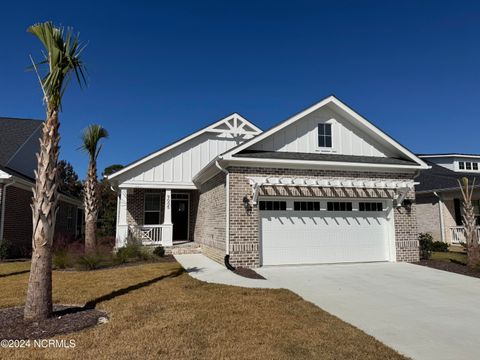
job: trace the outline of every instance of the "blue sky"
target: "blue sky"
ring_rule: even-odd
[[[4,2],[0,15],[0,85],[0,116],[44,118],[40,89],[33,73],[25,72],[31,54],[38,59],[41,53],[40,42],[25,31],[28,26],[39,21],[52,20],[57,24],[73,26],[89,44],[84,54],[89,74],[89,87],[83,90],[72,84],[65,97],[61,122],[61,157],[71,161],[83,179],[88,159],[78,149],[81,130],[90,123],[100,123],[111,132],[99,160],[99,169],[114,163],[128,163],[236,110],[262,128],[267,128],[326,96],[333,93],[414,152],[479,152],[480,54],[480,2],[404,1],[299,1],[284,3],[277,1],[184,1],[156,2],[152,1]]]

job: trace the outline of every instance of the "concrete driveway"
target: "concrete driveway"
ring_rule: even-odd
[[[446,359],[450,360],[471,359],[480,359],[480,279],[464,276],[406,263],[371,263],[363,264],[265,267],[256,270],[274,284],[291,290],[330,313],[359,328],[405,355],[417,359]]]

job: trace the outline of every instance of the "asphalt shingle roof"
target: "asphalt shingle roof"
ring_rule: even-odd
[[[351,162],[356,163],[375,163],[399,165],[421,166],[415,162],[403,159],[383,157],[363,156],[330,154],[312,153],[290,152],[257,151],[244,151],[232,156],[239,158],[240,157],[248,158],[271,159],[300,160],[313,161]]]
[[[459,188],[458,179],[466,177],[471,181],[475,178],[477,178],[475,183],[480,185],[480,174],[475,174],[463,172],[456,172],[434,163],[424,158],[423,160],[432,168],[428,170],[422,170],[416,180],[420,184],[415,186],[415,191],[433,191],[450,189]]]
[[[42,121],[38,120],[9,118],[0,117],[0,165],[5,166],[11,158],[16,152],[25,142],[41,125]]]

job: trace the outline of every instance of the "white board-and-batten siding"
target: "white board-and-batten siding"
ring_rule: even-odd
[[[120,182],[124,185],[133,184],[137,185],[146,184],[166,184],[193,185],[192,178],[204,167],[218,155],[239,144],[237,140],[222,134],[206,132],[146,162],[119,176]]]
[[[325,152],[344,155],[375,156],[380,157],[385,157],[389,156],[386,149],[373,139],[363,132],[349,121],[336,112],[329,108],[322,108],[315,111],[296,122],[278,131],[267,138],[252,146],[250,149],[264,151],[296,152],[305,153],[320,153]],[[332,142],[333,148],[318,148],[318,123],[332,123]]]

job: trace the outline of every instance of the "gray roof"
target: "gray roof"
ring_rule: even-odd
[[[42,122],[41,120],[10,118],[0,117],[0,165],[6,166],[8,162],[17,151],[37,129],[41,126]]]
[[[419,175],[415,180],[421,184],[415,186],[415,190],[418,192],[438,191],[459,188],[458,179],[466,177],[471,181],[476,177],[473,173],[457,172],[453,171],[425,159],[423,160],[432,168],[428,170],[422,170]],[[480,184],[480,177],[477,177],[476,184]]]
[[[363,163],[375,163],[397,165],[421,166],[418,163],[408,160],[396,158],[386,157],[361,156],[332,154],[312,153],[288,152],[260,151],[250,151],[244,151],[233,155],[234,157],[239,158],[277,159],[294,160],[319,161],[344,162]]]

